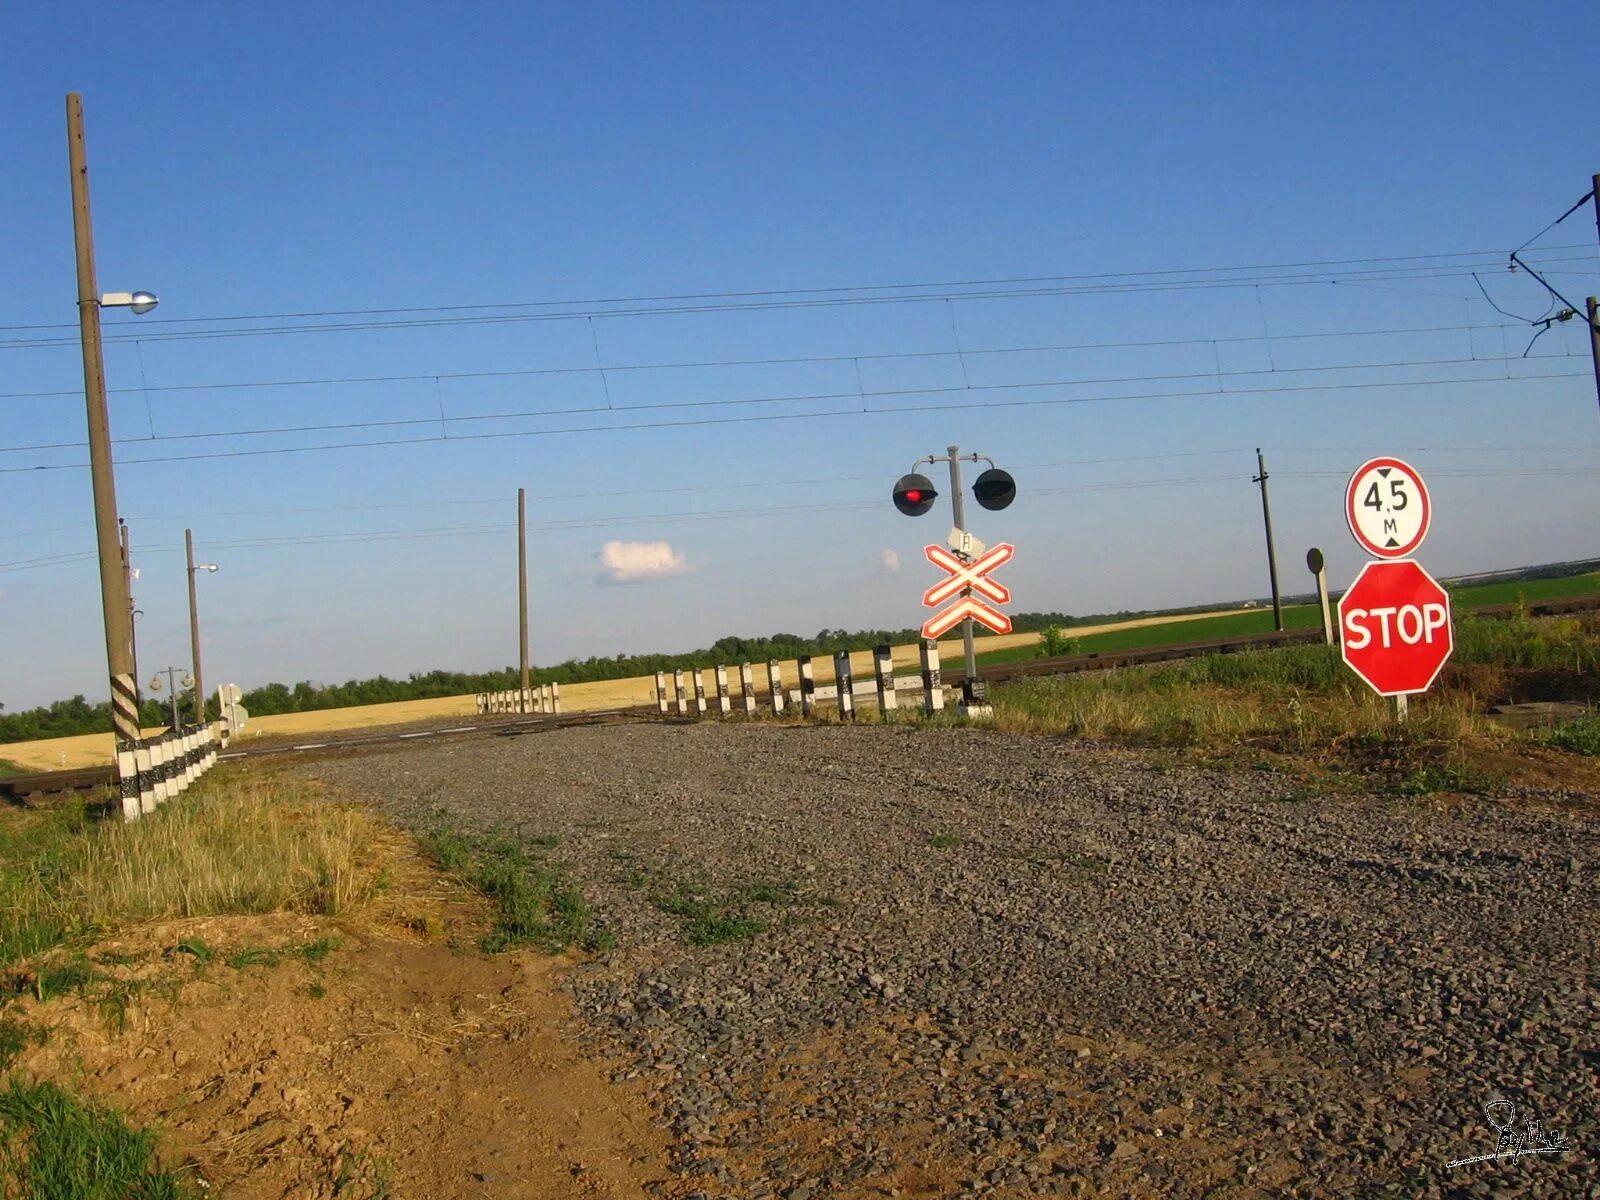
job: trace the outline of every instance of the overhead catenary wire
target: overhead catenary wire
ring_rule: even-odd
[[[1089,397],[1061,397],[945,404],[907,405],[865,410],[855,406],[812,413],[755,415],[543,429],[459,434],[447,439],[441,435],[302,446],[274,447],[120,459],[118,466],[233,459],[305,453],[385,448],[455,441],[460,442],[683,428],[692,428],[847,417],[886,416],[910,412],[955,411],[982,408],[1038,407],[1113,401],[1191,400],[1223,397],[1234,399],[1260,396],[1418,386],[1524,383],[1528,381],[1588,377],[1588,371],[1517,376],[1473,377],[1397,381],[1391,380],[1264,388],[1230,392],[1210,390]],[[0,475],[86,469],[86,462],[0,467]]]
[[[1288,375],[1504,362],[1509,360],[1485,356],[1459,357],[1415,359],[1370,363],[1334,364],[1219,372],[1215,370],[1149,375],[1036,380],[974,385],[965,380],[961,386],[900,388],[787,394],[712,400],[672,401],[613,406],[608,395],[606,404],[573,407],[410,417],[157,435],[117,439],[115,444],[145,444],[164,441],[188,441],[440,425],[445,430],[451,425],[615,412],[619,413],[845,400],[853,397],[863,402],[888,397],[1016,390],[1038,387],[1068,386],[1072,387],[1230,379]],[[0,454],[82,448],[85,441],[0,446]],[[1544,359],[1583,357],[1573,353],[1540,356]],[[1270,389],[1234,389],[1239,394]]]
[[[898,292],[890,295],[855,295],[818,298],[671,304],[651,307],[618,307],[379,320],[265,325],[223,329],[156,330],[141,334],[106,334],[106,342],[143,340],[165,342],[320,333],[343,333],[382,330],[404,330],[650,316],[695,315],[741,311],[786,311],[864,305],[890,305],[943,302],[947,300],[994,300],[1227,289],[1267,285],[1286,287],[1327,286],[1350,282],[1354,278],[1405,280],[1469,277],[1472,269],[1491,269],[1495,261],[1404,270],[1389,268],[1351,272],[1337,280],[1324,274],[1294,276],[1284,275],[1240,278],[957,291]],[[65,336],[49,338],[0,339],[0,351],[73,346],[76,339]],[[1588,258],[1550,258],[1539,261],[1547,268],[1568,263],[1589,263]]]
[[[110,389],[109,394],[172,393],[465,380],[748,367],[806,365],[991,356],[1118,349],[1156,349],[1200,345],[1260,344],[1265,341],[1287,342],[1311,340],[1492,332],[1498,329],[1522,328],[1526,321],[1507,312],[1518,324],[1511,326],[1460,324],[1377,329],[1315,331],[1212,337],[1173,338],[969,348],[962,350],[934,350],[749,358],[503,369],[484,371],[436,371],[401,374],[313,377],[289,379],[173,384]],[[0,399],[43,399],[80,396],[80,387],[46,391],[0,392]],[[1486,362],[1495,356],[1481,356]]]
[[[220,315],[184,318],[161,317],[142,322],[145,327],[176,324],[226,323],[265,320],[309,320],[339,317],[405,315],[438,312],[464,312],[514,308],[564,307],[589,307],[605,304],[665,303],[824,296],[926,289],[972,289],[1037,284],[1152,279],[1168,276],[1223,275],[1245,272],[1301,271],[1313,268],[1387,266],[1403,263],[1440,262],[1451,259],[1488,257],[1503,253],[1497,249],[1394,256],[1377,256],[1229,266],[1164,268],[1130,271],[842,285],[801,288],[654,294],[628,296],[395,307],[377,307]],[[0,332],[62,330],[76,329],[73,323],[0,326]],[[1587,249],[1585,242],[1548,247],[1542,253]],[[1584,203],[1587,196],[1538,236]]]

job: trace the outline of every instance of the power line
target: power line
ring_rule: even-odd
[[[1335,279],[1319,274],[1139,283],[997,289],[981,291],[910,292],[891,295],[854,295],[821,298],[669,304],[652,307],[575,309],[558,312],[525,312],[488,315],[270,325],[259,325],[241,329],[192,329],[136,334],[106,335],[103,341],[184,341],[313,333],[342,333],[381,330],[399,330],[667,315],[697,315],[743,311],[780,311],[851,306],[974,300],[1027,299],[1087,295],[1128,294],[1270,286],[1325,286],[1352,282],[1351,277]],[[1471,264],[1443,265],[1402,270],[1391,268],[1351,271],[1347,275],[1366,279],[1408,280],[1470,277],[1473,268],[1484,270],[1500,264],[1492,261]],[[0,350],[75,346],[74,338],[0,339]],[[1588,263],[1588,258],[1547,258],[1539,261],[1546,267],[1572,262]]]
[[[790,394],[717,400],[667,401],[613,407],[609,404],[448,416],[444,415],[312,424],[176,434],[116,439],[116,444],[123,445],[380,429],[441,426],[579,415],[715,408],[791,403],[809,403],[855,399],[862,401],[916,395],[1004,392],[1043,387],[1073,387],[1234,379],[1270,376],[1509,362],[1508,358],[1477,356],[1227,371],[1211,370],[1170,374],[1042,380],[958,386],[902,388]],[[0,446],[0,454],[82,448],[83,441]],[[1209,389],[1208,394],[1243,395],[1277,388]],[[1539,356],[1543,359],[1583,357],[1570,353]],[[872,411],[908,411],[904,408]]]
[[[402,307],[367,308],[224,315],[189,318],[154,318],[141,324],[145,326],[216,323],[263,320],[306,320],[356,316],[389,316],[439,312],[465,312],[501,309],[673,303],[714,300],[742,300],[927,289],[970,289],[1050,283],[1078,283],[1119,279],[1152,279],[1166,276],[1230,274],[1308,269],[1319,267],[1354,267],[1486,257],[1503,253],[1499,250],[1473,251],[1194,268],[1169,268],[1133,271],[848,285],[791,289],[770,289],[589,298]],[[73,323],[0,326],[3,332],[77,329]],[[1546,247],[1543,253],[1587,249],[1584,243]]]
[[[1042,407],[1115,401],[1182,400],[1221,397],[1236,399],[1257,396],[1296,394],[1397,387],[1515,383],[1587,376],[1588,372],[1547,372],[1533,375],[1373,381],[1247,389],[1238,391],[1207,390],[1083,397],[1060,397],[943,404],[905,405],[867,410],[855,406],[811,413],[751,415],[532,430],[503,431],[332,443],[305,446],[275,447],[120,459],[118,466],[215,460],[440,443],[534,437],[549,437],[598,432],[621,432],[820,419],[839,416],[880,416],[913,412],[956,411],[983,408]],[[0,474],[84,469],[85,462],[0,467]],[[1055,386],[1041,383],[1015,386]]]
[[[353,376],[163,385],[148,387],[112,389],[109,394],[164,393],[459,380],[551,376],[759,366],[811,365],[864,362],[1119,349],[1152,349],[1199,345],[1258,344],[1269,341],[1408,336],[1445,333],[1475,333],[1522,328],[1525,322],[1516,317],[1516,325],[1447,325],[1385,329],[1318,331],[1256,335],[1084,343],[1072,343],[966,349],[799,356],[540,368],[522,368],[466,372],[428,372],[394,375]],[[0,393],[0,399],[42,399],[81,396],[82,388],[47,391]]]

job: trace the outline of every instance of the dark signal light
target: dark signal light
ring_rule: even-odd
[[[980,506],[988,510],[1002,510],[1012,503],[1016,495],[1016,485],[1012,476],[1004,470],[992,467],[979,474],[973,485],[974,495]]]
[[[909,516],[920,516],[929,511],[938,495],[930,480],[925,476],[913,473],[902,476],[895,484],[892,495],[894,503],[899,511]]]

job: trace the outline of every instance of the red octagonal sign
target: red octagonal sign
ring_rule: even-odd
[[[1389,696],[1418,693],[1427,690],[1454,649],[1448,593],[1414,560],[1368,562],[1339,602],[1341,654],[1345,662],[1380,695]]]

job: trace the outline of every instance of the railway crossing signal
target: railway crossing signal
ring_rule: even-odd
[[[977,477],[973,485],[973,493],[980,506],[988,510],[997,511],[1008,507],[1016,497],[1016,486],[1013,477],[1006,471],[991,466]]]
[[[921,474],[909,473],[901,477],[896,483],[893,490],[893,500],[898,510],[908,516],[921,516],[930,510],[938,494],[930,480]]]
[[[1414,560],[1368,562],[1339,602],[1341,656],[1347,664],[1381,696],[1402,696],[1427,691],[1453,650],[1449,594]]]
[[[1010,600],[1009,590],[986,577],[989,571],[1011,557],[1015,549],[1007,544],[988,550],[966,529],[959,467],[962,459],[989,463],[973,484],[974,497],[982,508],[998,511],[1008,507],[1016,497],[1015,479],[982,454],[961,455],[958,446],[949,446],[947,455],[922,458],[913,465],[944,463],[949,464],[954,525],[949,541],[955,555],[936,545],[924,548],[929,560],[949,571],[952,577],[928,590],[923,602],[931,607],[960,594],[958,603],[928,619],[922,627],[923,638],[934,638],[962,623],[966,667],[962,707],[969,716],[991,715],[976,669],[972,626],[975,621],[997,632],[1011,632],[1011,620],[978,597],[974,592],[1000,603]],[[928,477],[914,472],[901,476],[891,493],[897,510],[909,516],[922,516],[930,510],[938,494]]]

